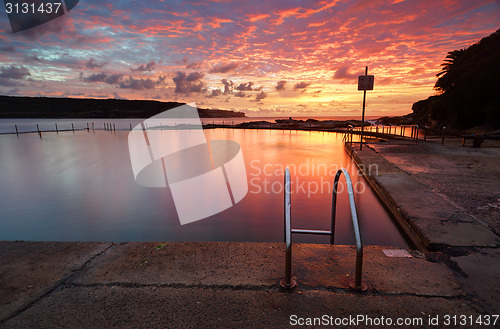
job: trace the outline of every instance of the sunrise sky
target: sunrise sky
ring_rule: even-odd
[[[143,99],[186,102],[195,102],[199,107],[242,110],[249,116],[356,116],[361,112],[362,92],[357,91],[357,76],[364,73],[365,65],[369,66],[369,74],[375,75],[375,88],[367,95],[367,116],[398,115],[410,113],[412,103],[434,94],[435,76],[448,51],[463,48],[476,42],[500,28],[500,0],[450,0],[274,1],[231,1],[227,0],[199,1],[81,1],[72,11],[48,23],[23,32],[13,33],[3,6],[0,15],[0,95]]]

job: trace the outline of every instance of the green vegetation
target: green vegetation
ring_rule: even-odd
[[[500,128],[500,29],[489,36],[484,38],[477,43],[467,48],[449,52],[442,65],[442,70],[437,74],[438,78],[434,87],[438,94],[414,103],[412,109],[416,123],[425,124],[444,125],[458,129],[465,129],[480,126],[488,129]]]

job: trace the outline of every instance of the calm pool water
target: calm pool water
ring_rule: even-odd
[[[342,135],[334,133],[270,130],[205,129],[206,139],[225,139],[237,141],[241,146],[247,169],[249,192],[241,202],[223,212],[191,224],[180,225],[169,188],[148,188],[140,186],[134,180],[128,150],[128,131],[108,132],[104,131],[45,133],[42,140],[37,134],[0,135],[0,240],[77,241],[283,241],[283,169],[290,166],[292,177],[292,226],[296,228],[329,229],[333,173],[342,166],[348,168],[358,193],[356,197],[363,243],[407,247],[406,242],[343,148]],[[346,191],[339,196],[336,244],[354,244]],[[309,236],[294,236],[294,242],[327,242],[327,237]]]

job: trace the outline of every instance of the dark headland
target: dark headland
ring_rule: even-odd
[[[172,102],[165,102],[149,100],[129,100],[107,99],[87,99],[65,98],[33,97],[22,97],[0,96],[0,118],[143,118],[150,117],[169,109],[184,105],[184,103]],[[203,118],[214,118],[245,117],[245,113],[227,110],[211,109],[206,109],[198,108],[199,115]]]

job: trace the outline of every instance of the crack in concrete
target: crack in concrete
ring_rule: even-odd
[[[65,287],[67,283],[75,279],[81,273],[79,272],[85,271],[87,266],[95,259],[102,255],[110,249],[116,244],[112,243],[102,251],[92,256],[86,261],[78,268],[73,270],[68,276],[62,278],[54,284],[54,286],[50,288],[44,293],[37,297],[33,300],[22,307],[16,310],[11,314],[0,320],[0,325],[4,324],[7,321],[21,314],[45,298],[60,290]]]
[[[357,291],[350,288],[312,286],[304,284],[299,284],[298,288],[290,289],[282,288],[278,283],[266,285],[240,285],[218,284],[195,284],[173,283],[164,284],[146,283],[120,282],[114,282],[110,283],[101,283],[75,284],[67,285],[63,288],[81,288],[104,287],[115,287],[136,289],[137,288],[148,288],[152,287],[163,288],[169,288],[188,289],[195,288],[213,290],[225,290],[238,291],[236,290],[250,291],[283,292],[292,294],[319,291],[335,293],[345,295],[353,295],[373,297],[412,297],[435,298],[444,298],[452,300],[461,299],[464,295],[460,293],[454,295],[444,294],[430,294],[399,292],[394,293],[381,291],[372,288],[364,292]]]

